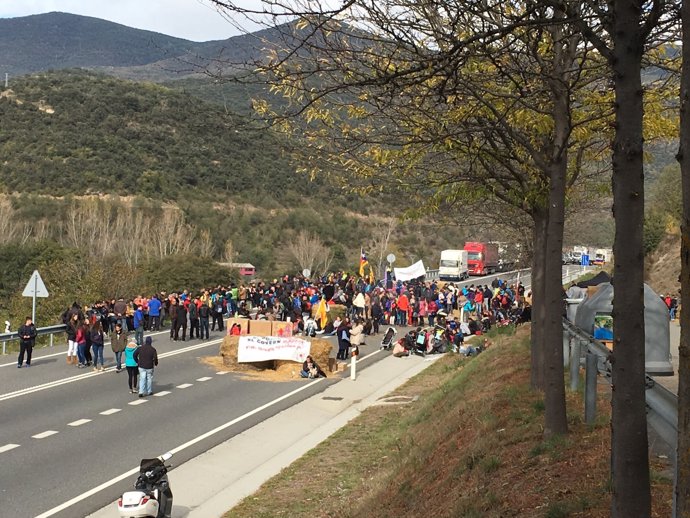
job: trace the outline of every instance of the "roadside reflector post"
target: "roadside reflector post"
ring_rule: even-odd
[[[351,380],[356,380],[356,368],[358,353],[358,348],[359,347],[355,346],[351,348]]]

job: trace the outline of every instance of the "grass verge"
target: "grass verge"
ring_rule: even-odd
[[[289,517],[454,517],[480,518],[530,517],[558,518],[573,517],[602,518],[610,515],[609,454],[609,419],[599,419],[595,426],[586,426],[581,420],[582,406],[581,394],[568,394],[569,436],[543,440],[543,397],[529,389],[529,329],[525,326],[512,335],[493,336],[494,345],[474,359],[446,355],[396,391],[393,395],[418,397],[407,404],[370,407],[357,418],[266,483],[257,492],[226,513],[226,518]],[[655,517],[670,516],[672,484],[667,478],[657,476],[652,478]],[[602,415],[609,411],[608,394],[602,393],[598,407]]]

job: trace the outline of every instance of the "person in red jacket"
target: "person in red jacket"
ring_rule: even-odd
[[[409,300],[405,291],[401,294],[400,294],[397,300],[397,306],[399,317],[400,325],[405,326],[407,325],[407,320],[408,312],[410,308]]]

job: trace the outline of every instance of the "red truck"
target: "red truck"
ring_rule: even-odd
[[[469,253],[467,258],[469,274],[477,276],[493,274],[498,270],[498,245],[489,243],[477,242],[465,242],[464,249]]]

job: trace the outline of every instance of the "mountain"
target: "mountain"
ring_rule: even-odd
[[[278,41],[282,36],[281,29],[268,29],[223,40],[214,40],[200,43],[134,28],[96,18],[59,12],[13,18],[0,18],[0,72],[15,76],[35,72],[73,68],[96,69],[122,78],[155,81],[162,81],[201,74],[206,66],[217,66],[221,60],[234,63],[248,62],[262,51],[266,41]]]
[[[14,76],[51,69],[102,67],[127,67],[145,65],[198,50],[205,45],[157,33],[133,28],[96,18],[59,12],[52,12],[46,14],[0,19],[0,71]]]

